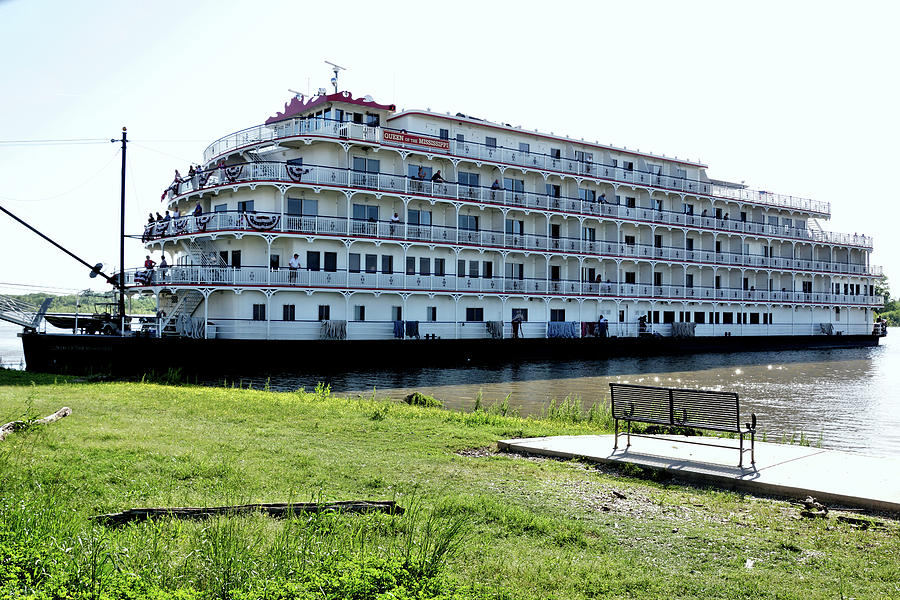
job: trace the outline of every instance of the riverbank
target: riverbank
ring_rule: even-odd
[[[574,410],[556,411],[554,420],[505,416],[503,406],[464,413],[368,398],[335,398],[326,390],[294,393],[133,383],[65,383],[63,378],[0,370],[0,420],[49,414],[64,405],[73,408],[73,415],[44,428],[15,434],[0,445],[0,554],[0,585],[7,596],[25,592],[51,597],[89,596],[98,591],[110,596],[273,598],[304,597],[374,597],[390,588],[395,597],[495,598],[688,597],[890,597],[900,590],[900,525],[891,519],[865,517],[866,526],[835,518],[805,520],[791,503],[641,478],[642,472],[619,473],[572,462],[524,458],[495,452],[497,439],[605,431],[604,411],[595,409],[592,423]],[[373,515],[306,517],[277,521],[261,517],[226,517],[203,522],[162,521],[109,529],[92,524],[90,516],[134,507],[357,499],[396,500],[402,507],[420,507],[402,516]]]

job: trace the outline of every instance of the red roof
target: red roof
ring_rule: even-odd
[[[396,108],[394,104],[380,104],[373,101],[362,99],[354,99],[349,91],[343,91],[332,94],[311,97],[306,101],[296,96],[288,103],[285,104],[284,112],[279,112],[265,121],[266,125],[290,118],[318,106],[331,102],[337,102],[356,105],[374,109],[394,111]]]

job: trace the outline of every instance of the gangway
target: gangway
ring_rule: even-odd
[[[7,321],[21,326],[27,329],[37,329],[43,319],[53,298],[46,298],[39,307],[7,295],[0,294],[0,320]]]

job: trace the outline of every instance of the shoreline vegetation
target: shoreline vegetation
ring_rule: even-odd
[[[413,393],[403,402],[371,396],[335,397],[327,386],[289,392],[137,382],[100,382],[0,369],[0,421],[30,421],[68,405],[73,413],[55,424],[20,428],[0,443],[0,598],[308,599],[517,599],[622,597],[637,598],[880,598],[900,596],[900,521],[858,511],[845,520],[836,509],[823,518],[802,518],[802,507],[785,501],[689,485],[637,467],[619,470],[583,463],[497,453],[496,441],[502,438],[607,433],[611,426],[607,405],[583,406],[578,398],[549,403],[539,417],[520,418],[504,399],[476,397],[470,412],[448,411],[435,399]],[[92,517],[139,507],[218,506],[257,503],[395,501],[404,513],[299,513],[277,520],[261,514],[215,516],[198,522],[164,517],[114,527],[98,524]]]

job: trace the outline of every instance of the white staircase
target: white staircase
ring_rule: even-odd
[[[196,310],[203,300],[203,293],[192,291],[182,291],[173,296],[166,296],[166,301],[160,300],[160,310],[166,315],[160,319],[160,328],[162,336],[195,337],[204,337],[204,323],[202,319],[194,319],[193,315]]]
[[[185,247],[194,264],[199,266],[222,267],[226,267],[227,263],[222,258],[215,246],[211,241],[204,239],[199,240],[189,240],[185,242]]]

